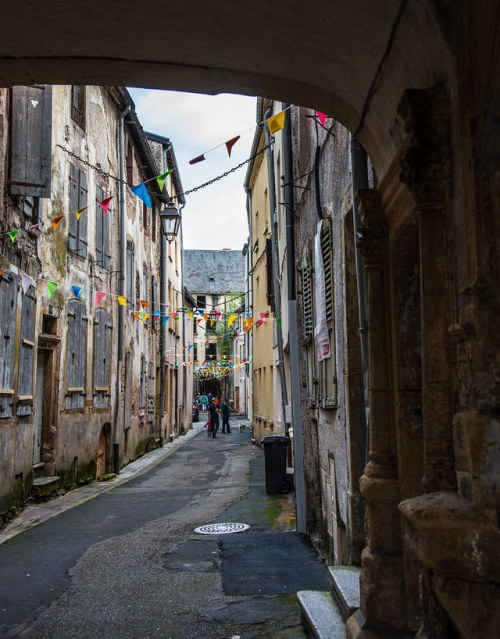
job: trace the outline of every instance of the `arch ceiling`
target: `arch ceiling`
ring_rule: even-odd
[[[447,0],[290,0],[280,3],[267,0],[170,0],[166,2],[147,0],[137,3],[130,0],[90,0],[78,3],[61,0],[3,0],[1,8],[0,47],[0,85],[44,83],[134,86],[212,93],[227,92],[266,96],[317,109],[339,120],[352,131],[358,127],[366,98],[388,44],[392,28],[402,2],[404,7],[389,56],[359,137],[370,154],[380,176],[384,173],[404,138],[404,131],[396,116],[397,105],[405,89],[430,87],[451,77],[449,52],[440,27]]]

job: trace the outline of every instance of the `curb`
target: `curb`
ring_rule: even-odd
[[[163,448],[158,448],[125,466],[117,477],[109,482],[100,482],[96,480],[90,484],[80,487],[52,500],[43,503],[25,507],[17,517],[0,532],[0,545],[8,541],[24,531],[28,530],[49,519],[90,500],[95,497],[111,490],[115,487],[143,474],[156,466],[173,454],[177,449],[201,433],[204,429],[190,429],[186,434],[163,446]]]

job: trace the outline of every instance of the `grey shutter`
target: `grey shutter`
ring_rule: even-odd
[[[303,325],[303,329],[304,337],[308,337],[312,335],[313,331],[313,317],[312,294],[312,269],[309,251],[303,258],[301,269],[302,297]]]
[[[0,418],[12,417],[12,411],[15,351],[16,341],[17,300],[18,288],[17,276],[10,272],[11,271],[5,271],[0,277],[0,325],[1,329],[0,338]]]
[[[86,326],[85,307],[83,303],[75,299],[71,299],[68,303],[67,359],[66,382],[67,391],[66,396],[66,408],[83,408],[85,396],[86,343]]]
[[[141,360],[140,386],[139,403],[139,409],[140,413],[144,413],[145,409],[146,381],[146,377],[147,373],[146,368],[146,362],[143,356]]]
[[[21,338],[19,361],[17,393],[18,399],[16,414],[19,416],[31,414],[32,410],[33,396],[32,398],[33,374],[34,338],[35,318],[35,306],[36,302],[35,293],[35,288],[30,286],[22,301]]]
[[[89,212],[88,210],[83,212],[78,221],[78,255],[85,257],[87,253],[87,220]],[[81,208],[87,205],[87,176],[81,171],[79,171],[79,204],[78,208]]]
[[[148,422],[150,425],[150,427],[153,427],[154,421],[154,407],[155,385],[155,371],[154,364],[150,362],[149,364],[148,387]]]
[[[93,364],[94,380],[94,407],[107,407],[109,403],[110,368],[111,350],[111,331],[112,327],[110,314],[104,309],[97,308],[95,312],[94,327],[94,360]]]
[[[28,196],[35,196],[47,198],[51,198],[51,150],[52,110],[52,87],[48,85],[38,85],[34,86],[16,86],[12,88],[11,147],[10,182],[10,193]]]
[[[101,211],[102,221],[102,258],[103,262],[102,267],[108,270],[110,269],[110,260],[111,256],[110,251],[110,217],[111,213],[108,207],[108,213],[104,213],[101,206],[98,207]],[[103,193],[103,199],[108,198],[107,194]]]
[[[78,244],[77,240],[78,236],[78,221],[75,212],[78,208],[79,197],[79,169],[74,165],[70,163],[70,188],[69,233],[69,238],[68,247],[71,252],[77,252]]]
[[[101,206],[100,207],[100,203],[104,198],[102,189],[99,187],[97,187],[96,192],[96,244],[95,242],[96,260],[97,264],[102,267],[103,265],[103,222],[104,212]]]
[[[321,241],[321,250],[324,268],[325,286],[326,317],[327,321],[331,321],[333,317],[333,252],[332,239],[331,220],[323,220],[320,239]]]
[[[128,308],[133,309],[135,301],[134,298],[134,282],[133,278],[134,266],[134,246],[132,241],[127,240],[127,288]]]

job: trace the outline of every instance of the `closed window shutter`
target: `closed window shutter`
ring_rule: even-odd
[[[66,385],[67,389],[66,400],[66,409],[84,407],[85,391],[86,359],[86,325],[87,319],[85,315],[85,307],[83,303],[77,300],[69,300],[68,305],[67,357],[66,360]]]
[[[147,377],[146,362],[144,356],[141,360],[140,386],[139,407],[140,414],[145,412],[146,390],[146,375]]]
[[[321,249],[323,261],[325,278],[325,290],[326,312],[326,317],[327,321],[331,321],[333,318],[333,260],[332,243],[331,220],[324,220],[321,232]]]
[[[323,360],[320,364],[320,384],[321,404],[322,408],[329,409],[337,408],[337,390],[335,333],[334,310],[334,289],[333,256],[332,227],[330,218],[323,221],[321,232],[321,250],[324,268],[325,286],[326,320],[327,318],[330,347],[330,357]]]
[[[14,383],[14,368],[16,337],[17,303],[18,287],[17,277],[9,271],[4,270],[3,274],[0,277],[0,319],[1,325],[0,342],[0,418],[12,417],[12,407]]]
[[[98,207],[101,209],[102,219],[102,238],[103,268],[109,270],[111,257],[110,250],[110,217],[112,214],[108,208],[108,213],[103,213],[101,206]],[[103,199],[109,196],[103,192]]]
[[[35,288],[30,286],[22,301],[21,338],[19,361],[18,384],[17,388],[18,402],[16,412],[17,416],[30,415],[32,411],[32,401],[33,367],[34,345],[35,309],[36,300],[35,295]]]
[[[104,194],[103,190],[99,187],[97,187],[96,192],[96,244],[95,248],[96,254],[96,261],[99,266],[103,267],[103,222],[104,212],[101,206],[100,207],[100,203],[104,198]]]
[[[312,283],[311,262],[310,255],[308,252],[304,257],[301,269],[302,291],[303,323],[303,328],[304,336],[307,337],[311,336],[313,332],[313,326]]]
[[[93,366],[94,388],[94,407],[107,407],[109,403],[110,363],[111,355],[111,331],[112,327],[110,314],[104,309],[97,308],[95,313],[94,326],[94,351]]]
[[[155,385],[155,373],[154,364],[150,362],[149,364],[148,397],[148,421],[151,426],[154,421],[154,407]]]
[[[273,271],[272,248],[272,241],[268,238],[266,241],[265,249],[266,255],[266,273],[267,281],[266,279],[267,291],[267,301],[273,312],[274,312],[274,286]]]
[[[87,253],[87,219],[89,213],[87,209],[80,217],[78,224],[79,229],[78,236],[78,255],[85,257]],[[79,185],[79,209],[87,205],[87,176],[80,170],[79,175],[80,180]]]
[[[70,163],[70,200],[69,223],[69,240],[68,247],[71,252],[76,252],[78,247],[77,243],[78,233],[78,221],[76,215],[76,211],[78,208],[79,196],[79,169],[74,165]]]
[[[52,87],[48,85],[37,85],[35,86],[16,86],[12,88],[11,119],[10,191],[10,193],[27,196],[51,198],[51,171]]]
[[[127,290],[128,306],[131,310],[134,306],[134,279],[133,275],[134,269],[134,246],[132,241],[127,240]]]

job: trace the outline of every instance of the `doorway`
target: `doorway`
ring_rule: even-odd
[[[53,350],[39,349],[37,353],[34,404],[33,439],[33,467],[43,468],[43,472],[48,475],[53,474],[54,452],[54,444],[56,432],[56,421],[52,415],[53,407],[57,405],[55,394],[56,385],[52,383],[53,366]]]
[[[106,474],[110,468],[111,454],[111,427],[109,423],[102,427],[99,437],[97,454],[96,465],[96,476],[100,477]]]

